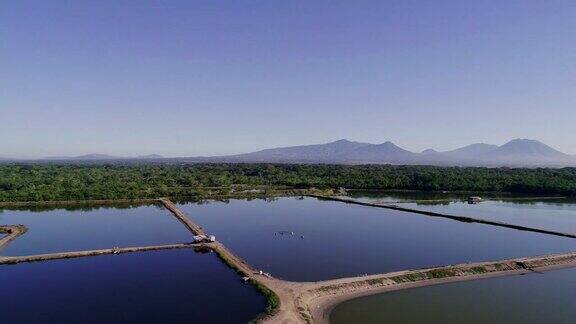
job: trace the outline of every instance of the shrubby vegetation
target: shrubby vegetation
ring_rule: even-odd
[[[230,164],[193,164],[171,165],[152,164],[142,165],[70,165],[24,164],[20,165],[0,165],[0,201],[40,201],[63,200],[153,198],[165,196],[202,196],[208,192],[217,189],[222,193],[266,186],[274,186],[332,188],[432,190],[514,192],[519,193],[576,195],[576,168],[552,169],[469,168],[447,167],[366,165],[362,166],[320,165]]]

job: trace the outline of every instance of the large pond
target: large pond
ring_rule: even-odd
[[[450,194],[418,192],[399,193],[391,192],[351,192],[350,198],[361,201],[398,204],[403,207],[440,213],[504,222],[512,224],[568,233],[576,233],[576,199],[541,199],[524,196],[505,196],[497,198],[485,194],[481,195],[487,200],[477,204],[468,204],[465,200],[466,196],[455,194]]]
[[[399,291],[353,299],[337,306],[329,317],[332,324],[364,323],[369,324],[384,323],[573,323],[576,316],[576,269],[565,269],[546,273],[488,279],[466,282],[446,284]]]
[[[4,297],[0,305],[3,323],[191,323],[244,323],[256,317],[266,306],[266,301],[252,285],[242,283],[236,274],[219,260],[214,254],[202,255],[191,249],[182,249],[139,253],[103,256],[22,264],[10,266],[0,266],[0,284]]]
[[[467,216],[481,219],[492,220],[531,227],[549,230],[576,234],[576,204],[572,202],[563,202],[559,200],[551,200],[549,201],[485,201],[478,204],[469,204],[466,202],[451,202],[446,205],[430,205],[410,203],[401,204],[405,207],[411,208],[455,215]]]
[[[272,201],[258,200],[232,200],[227,203],[217,202],[180,204],[180,208],[219,240],[253,265],[278,277],[298,281],[310,281],[440,265],[538,255],[576,250],[576,240],[479,224],[462,223],[457,221],[383,209],[314,199],[280,198]]]
[[[502,200],[518,202],[529,201],[537,201],[542,200],[546,201],[557,200],[572,203],[576,203],[576,199],[569,199],[561,197],[538,197],[525,194],[489,192],[476,193],[427,191],[398,191],[376,190],[350,190],[346,197],[355,199],[361,201],[371,202],[394,203],[416,202],[427,205],[434,204],[441,205],[446,204],[451,201],[466,201],[469,196],[480,196],[485,199],[490,200]]]
[[[29,230],[0,251],[0,255],[26,255],[46,253],[132,246],[155,245],[174,243],[190,242],[192,238],[190,233],[172,214],[162,207],[157,205],[137,206],[119,206],[73,208],[65,209],[61,208],[44,210],[16,210],[0,209],[0,224],[25,224]]]
[[[470,195],[459,193],[451,193],[415,191],[379,191],[375,190],[371,191],[357,190],[349,191],[347,198],[352,198],[360,201],[386,203],[396,203],[418,201],[426,200],[427,201],[435,201],[439,203],[443,201],[461,200],[465,199]]]

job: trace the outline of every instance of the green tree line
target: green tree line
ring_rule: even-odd
[[[238,164],[192,164],[170,165],[152,164],[130,165],[67,165],[45,164],[0,164],[0,201],[40,201],[63,200],[153,198],[164,196],[200,196],[212,187],[232,188],[236,186],[247,188],[262,186],[285,186],[297,188],[315,187],[320,188],[391,189],[409,190],[486,191],[537,194],[555,194],[576,196],[576,168],[553,169],[436,167],[419,166],[361,165],[357,166],[329,165]]]

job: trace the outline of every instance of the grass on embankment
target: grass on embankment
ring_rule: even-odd
[[[266,298],[267,302],[267,306],[263,313],[259,314],[251,323],[256,323],[261,321],[267,317],[272,316],[278,312],[280,305],[280,299],[278,295],[263,284],[252,278],[251,278],[249,282]],[[212,251],[214,251],[222,262],[235,271],[239,276],[244,277],[248,275],[245,272],[238,268],[236,266],[232,260],[231,260],[218,250],[216,249]]]
[[[250,282],[267,300],[268,305],[265,309],[264,313],[259,315],[254,321],[256,322],[263,319],[267,316],[271,316],[277,313],[279,309],[280,305],[280,299],[278,295],[264,285],[257,281],[258,280],[251,279]]]

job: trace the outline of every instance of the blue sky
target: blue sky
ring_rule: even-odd
[[[576,154],[576,32],[576,1],[563,1],[216,1],[18,1],[0,2],[0,157],[31,157],[93,153],[128,155],[157,153],[169,156],[215,155],[250,151],[269,147],[326,142],[342,138],[378,143],[390,140],[403,147],[417,151],[429,148],[444,150],[476,142],[501,144],[512,138],[536,138],[570,154]]]

